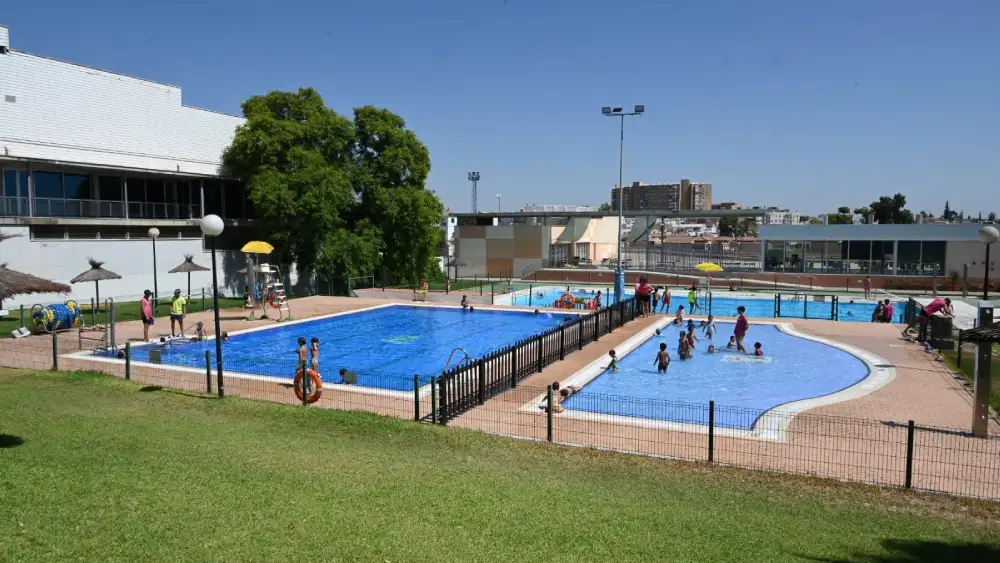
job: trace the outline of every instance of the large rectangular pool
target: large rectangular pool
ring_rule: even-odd
[[[559,325],[567,315],[480,309],[471,312],[455,307],[388,305],[360,311],[234,333],[222,344],[225,371],[292,379],[297,365],[297,338],[320,339],[320,373],[332,381],[341,368],[356,372],[359,386],[398,390],[413,390],[413,375],[419,375],[423,381],[440,374],[454,349],[461,348],[473,359]],[[160,347],[162,364],[204,369],[206,351],[214,358],[216,345],[212,339],[200,342],[178,343]],[[153,344],[132,347],[132,358],[137,361],[148,361]],[[465,356],[456,353],[453,364]]]

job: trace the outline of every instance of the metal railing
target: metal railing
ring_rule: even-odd
[[[6,196],[1,198],[0,199],[0,216],[28,216],[30,211],[29,206],[29,202],[27,197],[20,197]]]
[[[82,218],[126,218],[126,208],[128,218],[145,219],[198,219],[201,215],[200,204],[133,202],[126,204],[121,201],[109,201],[84,199],[34,198],[34,217]],[[27,209],[21,205],[27,203],[25,198],[8,198],[25,201],[17,203],[16,211],[23,211],[23,215],[27,215]]]

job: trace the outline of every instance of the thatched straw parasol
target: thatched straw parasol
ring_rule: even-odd
[[[169,271],[169,273],[187,273],[187,291],[186,295],[190,297],[191,293],[191,272],[206,271],[210,269],[199,265],[194,262],[194,256],[189,254],[184,254],[184,262]]]
[[[6,268],[8,264],[4,263],[0,265],[0,302],[17,295],[41,294],[46,293],[68,293],[72,290],[69,286]]]
[[[69,286],[6,268],[7,264],[3,262],[0,266],[0,302],[16,295],[22,295],[52,293],[68,293],[72,290]],[[0,232],[0,241],[18,237],[22,235],[13,235]]]
[[[82,273],[71,280],[72,284],[84,282],[95,282],[95,298],[96,308],[99,313],[100,310],[99,287],[99,281],[117,279],[122,279],[122,276],[103,268],[104,262],[96,260],[92,258],[88,258],[90,269]]]

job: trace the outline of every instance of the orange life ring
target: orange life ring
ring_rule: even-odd
[[[306,372],[312,384],[312,393],[305,399],[306,403],[310,404],[314,403],[320,399],[322,392],[322,382],[319,374],[314,369],[308,369]],[[296,373],[293,384],[294,391],[296,396],[299,401],[303,400],[305,392],[303,389],[303,371],[300,367]]]
[[[560,299],[562,302],[565,308],[573,308],[576,302],[576,297],[572,294],[568,292],[565,292]]]

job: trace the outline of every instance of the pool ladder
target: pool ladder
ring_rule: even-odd
[[[467,352],[462,348],[457,347],[452,350],[450,355],[447,361],[442,370],[442,374],[446,372],[456,352],[460,352],[464,355],[464,359],[460,363],[470,362],[471,358]]]

